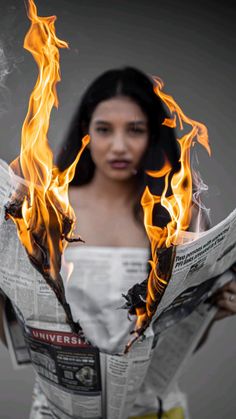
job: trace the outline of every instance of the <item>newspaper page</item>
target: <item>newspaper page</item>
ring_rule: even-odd
[[[1,229],[1,236],[4,241],[4,264],[0,263],[0,285],[4,292],[12,301],[20,323],[24,326],[24,335],[30,354],[32,364],[38,376],[39,382],[48,402],[49,406],[55,417],[66,419],[70,418],[80,410],[82,418],[102,419],[100,370],[99,351],[87,342],[85,338],[71,333],[70,328],[65,322],[65,315],[54,294],[44,280],[29,263],[26,255],[17,238],[13,242],[15,226],[10,227]],[[16,252],[14,259],[8,259],[9,252]],[[10,226],[9,221],[5,225]]]
[[[27,330],[25,337],[29,347],[33,366],[37,373],[38,381],[43,393],[46,395],[48,405],[53,417],[67,419],[77,416],[79,411],[79,417],[84,418],[101,419],[103,416],[102,408],[100,363],[99,350],[90,345],[83,337],[73,334],[69,331],[55,331],[54,324],[47,323],[39,328],[27,325]]]
[[[106,369],[106,383],[107,389],[106,393],[107,397],[106,410],[106,418],[123,419],[128,417],[143,381],[147,374],[148,367],[151,360],[152,352],[153,336],[151,335],[142,340],[138,341],[134,346],[132,351],[131,351],[125,356],[121,356],[107,355],[105,359],[106,361],[105,367]]]
[[[17,236],[16,228],[12,221],[4,219],[4,206],[17,188],[17,178],[9,172],[7,165],[0,163],[0,198],[2,203],[0,217],[0,286],[5,296],[10,299],[18,319],[18,324],[22,325],[25,341],[30,354],[30,358],[37,375],[40,386],[46,397],[50,410],[55,418],[68,419],[80,413],[80,418],[100,419],[103,417],[101,397],[101,380],[99,350],[91,345],[84,336],[75,335],[71,331],[69,326],[66,322],[65,313],[51,289],[40,274],[36,271],[30,263],[27,255]]]
[[[189,315],[188,313],[176,324],[175,314],[165,316],[165,314],[160,317],[161,328],[158,319],[154,325],[154,332],[157,339],[150,366],[147,375],[147,380],[148,384],[156,393],[160,398],[164,398],[169,393],[170,389],[182,373],[185,366],[214,317],[218,309],[209,302],[209,297],[211,297],[215,291],[233,279],[236,275],[230,270],[215,278],[212,278],[210,286],[198,306]]]
[[[171,277],[162,299],[158,307],[155,318],[159,317],[162,312],[169,307],[178,296],[192,287],[189,297],[191,298],[194,288],[196,289],[207,280],[221,274],[230,268],[236,261],[236,208],[227,218],[203,234],[197,239],[192,242],[176,246],[176,255]],[[192,298],[192,303],[194,302]]]

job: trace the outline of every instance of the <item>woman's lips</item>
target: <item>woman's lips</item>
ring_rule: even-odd
[[[110,166],[114,169],[117,169],[122,170],[126,169],[130,166],[131,162],[132,161],[124,160],[113,160],[109,162]]]

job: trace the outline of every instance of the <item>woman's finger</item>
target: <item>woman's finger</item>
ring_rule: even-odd
[[[232,280],[223,287],[222,290],[228,291],[236,295],[236,281],[234,280]]]
[[[235,295],[235,299],[236,299],[236,281],[234,280],[231,281],[223,286],[223,287],[217,290],[214,294],[212,298],[212,301],[213,303],[219,299],[223,298],[229,298],[229,293]],[[232,301],[234,298],[232,297],[231,297]],[[224,294],[225,293],[227,294]]]
[[[232,315],[232,313],[227,310],[226,310],[219,308],[219,309],[216,314],[214,318],[215,321],[223,319]]]
[[[236,299],[234,295],[229,293],[225,293],[224,294],[223,298],[216,300],[215,304],[220,308],[224,310],[229,312],[231,314],[236,314]],[[225,295],[227,294],[227,296]]]

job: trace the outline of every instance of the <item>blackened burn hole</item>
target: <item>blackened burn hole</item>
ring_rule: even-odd
[[[187,178],[185,178],[183,182],[183,188],[186,189],[189,187],[189,182]]]

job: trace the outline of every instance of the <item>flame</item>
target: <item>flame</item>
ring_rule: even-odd
[[[68,185],[74,175],[76,165],[83,150],[89,141],[89,135],[83,138],[81,149],[72,165],[61,174],[57,167],[53,165],[53,154],[48,143],[47,134],[50,120],[50,116],[53,106],[58,107],[58,100],[56,86],[60,80],[59,53],[59,48],[68,48],[68,43],[57,38],[54,24],[57,16],[41,17],[37,16],[37,9],[33,0],[28,0],[28,18],[32,22],[24,41],[24,48],[32,54],[38,66],[38,77],[30,98],[28,110],[22,129],[20,156],[10,164],[13,171],[24,178],[28,185],[28,190],[24,197],[21,209],[23,214],[16,216],[10,216],[16,224],[20,240],[33,260],[37,260],[39,248],[45,255],[45,247],[48,251],[49,257],[45,256],[44,265],[52,278],[56,279],[60,266],[60,257],[66,245],[62,238],[72,238],[75,219],[74,211],[69,203],[68,194]]]
[[[180,130],[184,130],[184,124],[190,126],[190,131],[177,140],[180,146],[180,170],[171,177],[171,164],[166,160],[161,170],[157,171],[148,171],[147,175],[157,178],[165,176],[165,184],[163,192],[161,196],[156,196],[151,193],[147,186],[144,192],[141,201],[144,213],[144,224],[151,246],[151,251],[152,259],[150,263],[151,268],[148,280],[146,303],[145,309],[136,309],[137,321],[135,330],[137,335],[141,334],[149,324],[157,308],[158,303],[165,290],[168,283],[168,276],[161,275],[158,269],[159,258],[158,254],[158,250],[172,247],[178,244],[182,232],[188,229],[191,220],[192,200],[192,177],[190,161],[190,155],[191,147],[197,142],[201,144],[207,151],[210,155],[211,153],[208,141],[208,135],[206,126],[187,117],[172,97],[163,92],[163,82],[158,78],[154,76],[154,90],[168,108],[172,117],[164,120],[162,124],[172,128],[176,127],[178,122]],[[158,202],[169,212],[170,220],[166,226],[162,228],[153,225],[152,220],[152,216],[154,207]],[[171,186],[172,195],[167,196],[167,192]]]

